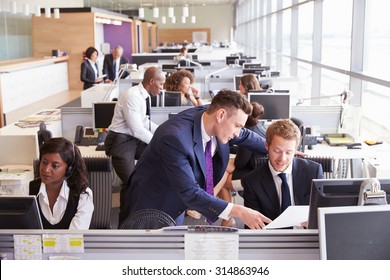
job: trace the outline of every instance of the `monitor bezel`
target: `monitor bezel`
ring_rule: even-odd
[[[100,101],[98,102],[93,102],[92,105],[92,121],[93,129],[96,130],[104,130],[108,129],[108,125],[106,128],[101,127],[97,127],[96,124],[96,108],[95,106],[101,105],[105,104],[104,105],[108,104],[113,105],[113,112],[112,116],[114,116],[115,112],[115,106],[117,102],[115,101]],[[112,117],[111,120],[110,125],[112,121]]]
[[[177,107],[182,106],[181,101],[181,92],[179,91],[163,91],[162,96],[163,107]],[[168,93],[168,95],[173,94],[178,95],[177,100],[178,98],[177,102],[179,105],[172,106],[170,105],[167,106],[166,103],[166,93]]]
[[[2,200],[6,200],[6,199],[10,200],[19,201],[27,201],[29,202],[29,206],[28,211],[22,212],[24,213],[18,214],[24,216],[27,215],[28,219],[28,227],[21,227],[17,222],[16,224],[20,226],[16,226],[5,228],[5,223],[3,222],[0,223],[0,229],[43,229],[43,226],[40,214],[39,205],[38,207],[37,197],[34,195],[25,195],[21,196],[17,195],[9,195],[5,196],[3,195],[1,196],[0,197],[0,203],[2,203]],[[6,216],[8,215],[0,213],[0,220],[2,220],[1,216]],[[17,214],[12,214],[15,215],[13,220],[16,220],[16,216]],[[18,222],[22,224],[22,221]],[[17,216],[20,217],[22,216]]]
[[[257,100],[253,100],[252,97],[257,96],[255,97],[261,96],[259,97],[263,96],[267,98],[273,98],[280,97],[288,99],[288,115],[284,116],[280,118],[268,118],[267,110],[269,110],[269,106],[267,109],[267,106],[261,102],[259,102],[260,104],[264,106],[264,111],[265,111],[264,115],[260,117],[260,120],[273,121],[281,119],[289,119],[291,116],[291,109],[292,111],[291,104],[291,96],[289,92],[278,92],[268,93],[267,91],[263,90],[254,90],[248,92],[248,98],[249,102],[258,102]],[[275,102],[271,104],[278,104]]]

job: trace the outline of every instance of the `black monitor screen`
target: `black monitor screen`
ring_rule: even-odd
[[[164,96],[164,105],[165,107],[172,106],[181,106],[181,92],[171,91],[165,91]]]
[[[194,67],[177,67],[174,69],[179,70],[184,69],[190,71],[192,73],[196,72],[195,71]]]
[[[313,229],[317,229],[318,227],[317,215],[318,215],[317,211],[319,207],[354,206],[358,204],[358,200],[361,183],[366,179],[314,179],[312,183],[310,200],[309,213],[308,228]],[[379,179],[382,190],[386,191],[387,201],[390,202],[390,179]]]
[[[239,60],[239,56],[227,56],[226,59],[226,64],[229,65],[236,64],[236,61],[238,65]]]
[[[104,130],[108,128],[112,121],[113,116],[116,103],[117,102],[97,102],[92,104],[93,108],[92,107],[93,115],[93,127],[96,129],[102,129]]]
[[[244,69],[256,68],[260,68],[262,67],[261,63],[244,63],[243,66]]]
[[[38,207],[36,196],[0,196],[0,229],[42,229],[42,224]]]
[[[250,91],[248,94],[248,98],[250,102],[257,102],[264,107],[264,114],[259,118],[263,120],[268,120],[289,119],[291,115],[290,93],[269,93],[262,91]]]

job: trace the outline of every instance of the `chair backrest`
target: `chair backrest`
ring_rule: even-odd
[[[120,229],[159,229],[165,227],[172,226],[176,225],[175,221],[169,215],[162,211],[155,209],[143,209],[138,211],[137,211],[132,214],[120,225]]]
[[[324,177],[328,179],[336,178],[335,177],[335,167],[334,169],[335,163],[335,159],[332,157],[314,156],[310,156],[306,158],[322,165],[322,168],[324,173]]]
[[[51,131],[47,130],[44,122],[41,122],[39,126],[39,130],[37,131],[38,143],[38,147],[40,147],[43,143],[52,138],[52,134]]]
[[[306,134],[306,127],[304,125],[303,121],[297,118],[293,117],[291,117],[290,120],[296,124],[300,130],[301,136],[300,142],[298,146],[298,151],[304,152],[305,150],[305,144],[303,139],[305,138]]]

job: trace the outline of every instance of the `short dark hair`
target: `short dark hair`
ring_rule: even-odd
[[[93,47],[88,47],[86,51],[85,52],[85,56],[89,59],[90,59],[93,53],[96,52],[97,54],[99,53],[97,49]]]
[[[212,100],[212,101],[206,112],[210,114],[222,108],[226,110],[229,117],[239,109],[243,111],[248,115],[250,115],[252,111],[252,106],[244,95],[241,94],[229,89],[221,89],[218,93]]]
[[[247,95],[250,90],[261,90],[259,81],[257,78],[254,74],[247,74],[243,76],[242,76],[240,80],[241,83],[245,90],[245,94]]]
[[[265,111],[263,106],[257,102],[253,102],[251,103],[252,107],[252,114],[250,115],[249,116],[245,125],[245,127],[251,127],[255,125],[259,122],[259,118],[263,115]]]

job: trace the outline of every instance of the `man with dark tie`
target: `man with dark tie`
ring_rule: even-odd
[[[117,76],[120,69],[121,65],[130,63],[128,59],[122,56],[123,54],[123,48],[119,45],[114,48],[114,49],[111,54],[109,54],[105,55],[103,63],[103,74],[106,74],[105,80],[103,80],[107,83],[113,82]],[[127,77],[129,73],[125,71],[121,78],[123,79]]]
[[[300,130],[290,119],[275,121],[267,128],[266,135],[266,146],[269,158],[268,162],[245,175],[241,180],[244,191],[244,205],[252,209],[259,211],[271,219],[275,219],[290,205],[309,205],[311,185],[313,179],[318,179],[323,178],[323,171],[321,165],[312,161],[294,156],[300,143]]]
[[[121,194],[119,225],[133,212],[143,209],[158,209],[168,214],[180,224],[187,209],[195,210],[204,215],[210,222],[215,222],[219,217],[226,220],[232,217],[238,217],[250,228],[259,229],[263,227],[265,223],[270,223],[269,219],[260,213],[242,205],[229,203],[218,198],[213,195],[213,188],[221,179],[226,170],[228,164],[230,151],[229,146],[233,144],[245,147],[253,151],[266,152],[264,138],[244,127],[248,116],[251,112],[252,108],[248,100],[242,95],[230,90],[226,89],[220,91],[214,98],[209,106],[198,106],[181,112],[159,126],[147,148],[138,162],[130,178],[127,187],[122,189]]]
[[[135,159],[138,159],[147,145],[151,140],[157,125],[151,121],[150,110],[151,101],[149,96],[156,96],[163,88],[165,80],[165,75],[158,67],[149,67],[144,74],[143,81],[137,85],[132,87],[126,92],[122,93],[119,98],[115,107],[114,114],[111,124],[108,129],[109,131],[105,140],[105,153],[112,158],[112,164],[117,174],[125,186],[134,167],[135,163]]]

